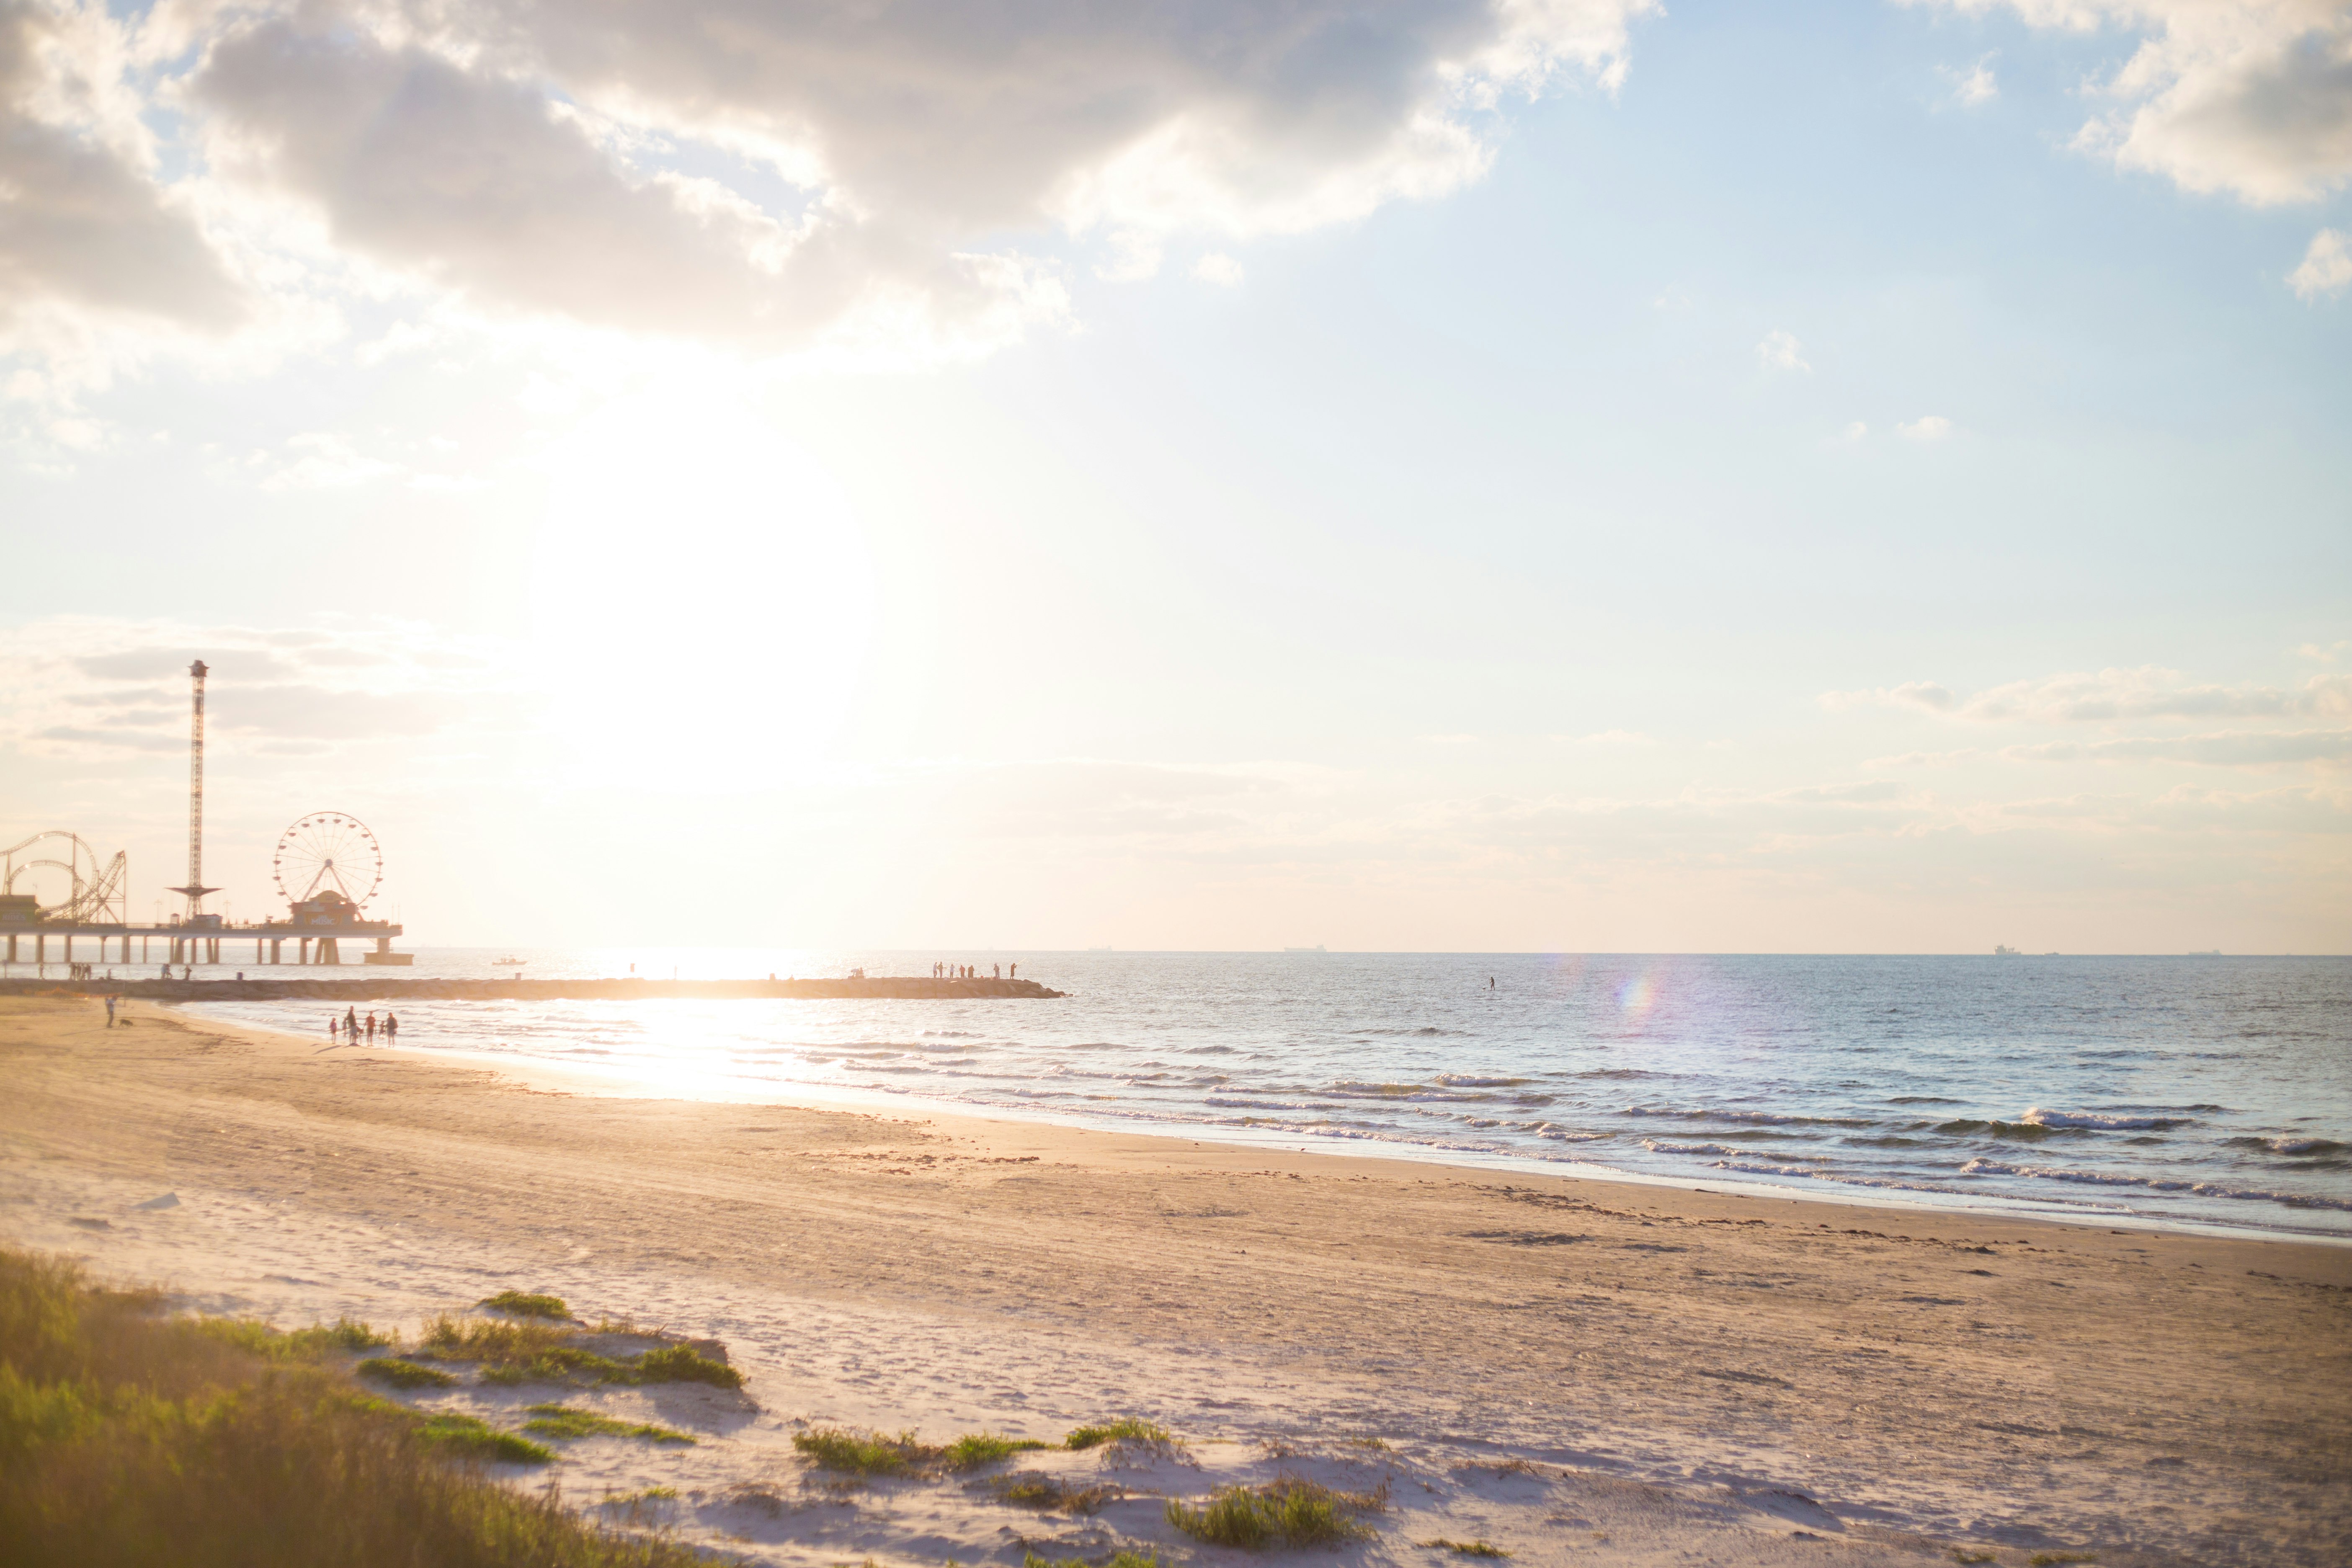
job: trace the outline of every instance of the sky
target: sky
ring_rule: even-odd
[[[892,948],[1744,952],[2352,952],[2352,5],[2332,0],[1440,0],[1004,6],[629,0],[101,5],[0,1],[0,848],[54,827],[129,858],[132,917],[175,911],[185,863],[189,660],[209,664],[205,878],[232,920],[273,913],[272,845],[310,811],[363,818],[386,860],[371,911],[404,921],[409,946],[661,943]]]

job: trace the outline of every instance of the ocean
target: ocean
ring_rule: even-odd
[[[1069,994],[1061,1000],[424,1003],[400,1007],[403,1047],[593,1068],[667,1096],[801,1097],[1009,1115],[1102,1128],[1523,1171],[1612,1173],[1684,1184],[2145,1224],[2352,1239],[2352,961],[2344,958],[1874,957],[1065,952],[839,952],[643,950],[512,950],[534,979],[640,973],[658,977],[929,973],[933,961],[1004,965]],[[325,1037],[325,1010],[294,1003],[192,1004],[190,1011]],[[487,976],[494,950],[422,950],[411,976]]]

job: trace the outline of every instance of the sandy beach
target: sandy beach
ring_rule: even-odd
[[[90,1000],[0,998],[0,1236],[78,1255],[103,1278],[164,1283],[191,1309],[264,1315],[286,1326],[346,1313],[402,1329],[509,1286],[725,1344],[747,1391],[629,1389],[577,1399],[696,1433],[692,1448],[597,1438],[569,1445],[553,1474],[574,1502],[672,1487],[627,1516],[763,1563],[929,1564],[1156,1550],[1171,1563],[1242,1562],[1170,1529],[1163,1500],[1288,1473],[1388,1497],[1373,1539],[1314,1557],[1351,1563],[1441,1563],[1451,1554],[1422,1542],[1486,1540],[1524,1563],[1996,1562],[2094,1552],[2099,1563],[2338,1563],[2352,1546],[2352,1248],[1893,1210],[1226,1147],[1002,1121],[573,1094],[410,1053],[336,1049],[131,1004],[115,1031]],[[813,1424],[1056,1437],[1076,1424],[1129,1414],[1161,1422],[1186,1443],[1175,1453],[1048,1453],[1029,1466],[1117,1488],[1097,1513],[1035,1513],[950,1477],[848,1487],[807,1468],[790,1438]],[[499,1417],[546,1393],[473,1388],[419,1397]]]

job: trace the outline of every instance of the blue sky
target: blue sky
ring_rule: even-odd
[[[764,112],[602,145],[630,179],[599,195],[558,146],[520,175],[551,192],[551,262],[476,211],[428,210],[404,170],[293,165],[255,124],[351,61],[230,29],[122,68],[119,89],[163,132],[143,174],[257,305],[226,331],[14,272],[0,617],[23,678],[0,721],[0,837],[65,826],[131,854],[143,913],[177,865],[186,658],[218,668],[221,799],[208,867],[259,866],[283,822],[324,805],[364,815],[388,844],[400,910],[422,942],[641,941],[1520,949],[2345,951],[2352,705],[2352,288],[2332,279],[2327,237],[2352,228],[2352,64],[2319,76],[2303,122],[2263,122],[2263,61],[2352,58],[2341,9],[2248,3],[2220,45],[2155,2],[2079,7],[2096,28],[2029,25],[2067,7],[1588,5],[1623,32],[1453,116],[1479,156],[1376,153],[1390,79],[1339,48],[1311,57],[1340,131],[1270,89],[1171,70],[1167,124],[1260,89],[1230,162],[1156,174],[1091,223],[1023,189],[932,189],[895,146],[980,134],[956,118],[831,121],[835,170],[799,184],[710,150]],[[924,301],[925,323],[774,325],[820,288],[789,268],[731,323],[727,274],[683,248],[563,277],[667,171],[733,182],[733,198],[790,218],[828,188],[898,226],[840,265]],[[443,88],[487,94],[466,135],[384,110],[376,131],[415,164],[508,156],[481,125],[557,123],[614,89],[560,37],[544,46],[574,90],[534,110],[487,66]],[[1156,133],[1001,148],[1084,185]],[[1017,257],[1024,290],[958,305],[937,257]],[[943,5],[919,37],[869,40],[877,84],[908,61],[962,58]],[[1431,5],[1384,41],[1395,55],[1486,15]],[[1157,40],[1132,46],[1137,95],[1160,81]],[[2137,96],[2115,85],[2135,57],[2170,66]],[[1094,61],[1132,41],[1041,37]]]

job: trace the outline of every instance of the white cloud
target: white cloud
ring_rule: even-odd
[[[1619,729],[1612,729],[1574,738],[1576,743],[1589,745],[1630,746],[1647,746],[1656,744],[1655,739],[1647,733]]]
[[[1948,437],[1954,429],[1952,421],[1942,416],[1928,415],[1912,422],[1897,424],[1898,434],[1907,438],[1919,441],[1937,441]]]
[[[298,435],[286,443],[294,455],[273,467],[260,482],[260,489],[270,490],[347,488],[401,473],[399,466],[361,454],[343,436],[320,432]]]
[[[534,319],[706,342],[757,354],[964,357],[1070,318],[1065,263],[1010,247],[1076,242],[1106,277],[1147,278],[1175,236],[1248,237],[1352,220],[1390,201],[1439,196],[1483,175],[1494,154],[1496,106],[1578,80],[1613,92],[1626,77],[1632,21],[1658,9],[1656,0],[1318,0],[1275,8],[1230,0],[1139,8],[809,7],[693,0],[545,6],[523,0],[165,5],[130,20],[74,0],[0,0],[0,353],[89,355],[92,317],[129,315],[215,334],[303,303],[313,338],[320,309],[347,297],[416,296],[427,324],[455,313],[477,328]],[[431,324],[391,332],[358,352],[365,363],[430,342]],[[1238,269],[1211,256],[1195,276],[1229,282]]]
[[[2171,737],[2131,737],[2088,743],[2059,742],[2008,747],[2000,753],[2010,760],[2055,762],[2109,762],[2158,761],[2220,766],[2271,766],[2314,762],[2352,759],[2352,730],[2231,731]]]
[[[1768,332],[1758,344],[1756,350],[1760,363],[1769,369],[1811,372],[1812,366],[1803,358],[1801,346],[1798,339],[1785,331],[1775,330]]]
[[[1220,253],[1211,253],[1202,257],[1194,265],[1192,274],[1194,279],[1220,287],[1237,288],[1244,281],[1245,275],[1242,265],[1232,257]]]
[[[1875,705],[1905,708],[1968,721],[2053,724],[2119,721],[2161,718],[2191,719],[2316,716],[2352,717],[2352,675],[2315,675],[2296,689],[2192,683],[2178,671],[2143,667],[2063,674],[2002,684],[1962,699],[1943,685],[1916,681],[1883,689],[1824,693],[1823,705],[1837,710]]]
[[[2287,279],[2298,297],[2308,302],[2340,291],[2352,283],[2352,242],[2342,232],[2324,227],[2315,235],[2301,263]]]
[[[2113,107],[2083,125],[2075,145],[2114,158],[2119,166],[2162,174],[2190,191],[2231,193],[2258,205],[2315,200],[2352,179],[2352,10],[2336,0],[1900,0],[1979,15],[1997,8],[2012,10],[2031,26],[2086,34],[2113,27],[2138,35],[2138,45],[2126,63],[2090,90]]]
[[[1990,66],[1990,56],[1978,62],[1965,77],[1957,77],[1954,91],[1955,100],[1966,107],[1978,107],[1999,97],[1999,84]]]
[[[1956,750],[1938,752],[1915,751],[1890,756],[1872,759],[1862,764],[1867,769],[1951,766],[1976,757],[1979,753],[1977,748],[1961,748]]]

